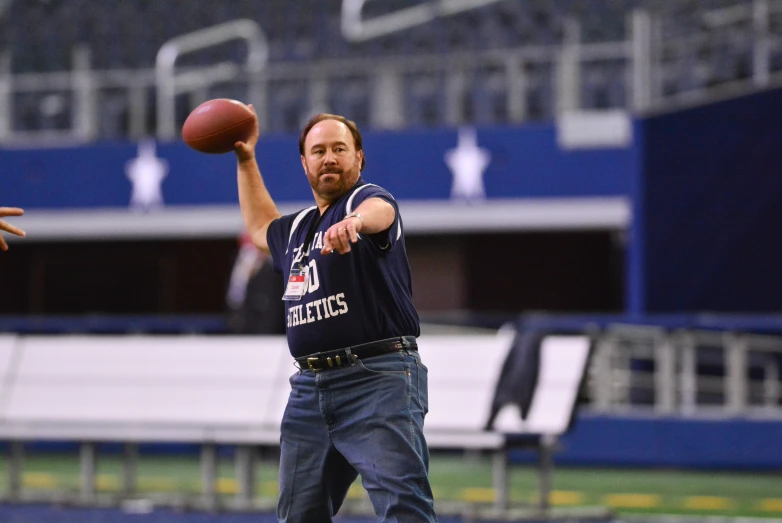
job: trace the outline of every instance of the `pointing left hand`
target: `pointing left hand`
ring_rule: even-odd
[[[331,226],[324,235],[324,246],[320,253],[325,256],[335,250],[340,254],[344,254],[351,251],[351,243],[356,243],[358,240],[358,235],[361,224],[360,220],[352,217],[341,221]]]

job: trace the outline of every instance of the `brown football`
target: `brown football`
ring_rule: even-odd
[[[187,118],[182,129],[182,138],[189,146],[198,151],[213,154],[220,154],[233,151],[235,142],[247,140],[252,132],[255,124],[255,115],[249,107],[240,101],[223,98],[219,98],[206,101],[194,109]]]

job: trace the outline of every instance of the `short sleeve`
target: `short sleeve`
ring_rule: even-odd
[[[267,241],[272,257],[274,270],[278,273],[283,273],[282,269],[287,247],[288,240],[294,219],[296,215],[286,215],[272,221],[267,228]]]
[[[383,188],[373,184],[366,184],[359,187],[350,198],[346,207],[346,215],[352,212],[361,205],[360,204],[368,199],[375,198],[379,198],[389,203],[394,208],[395,214],[394,222],[386,231],[366,236],[371,239],[373,244],[382,251],[386,251],[391,250],[396,243],[402,236],[402,224],[398,204],[391,194]]]

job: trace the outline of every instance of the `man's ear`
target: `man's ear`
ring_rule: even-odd
[[[307,170],[305,158],[302,154],[301,159],[301,161],[303,169],[305,173],[306,174],[307,174]]]
[[[363,150],[359,150],[358,152],[357,150],[358,159],[357,157],[359,168],[360,172],[361,171],[364,159],[364,155]]]

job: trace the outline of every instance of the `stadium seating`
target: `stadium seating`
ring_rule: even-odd
[[[328,110],[347,114],[364,126],[373,123],[369,107],[374,87],[370,85],[374,65],[386,59],[391,62],[410,57],[448,58],[461,53],[518,52],[548,48],[555,54],[565,39],[568,20],[578,21],[578,40],[583,44],[614,43],[614,57],[580,61],[579,102],[584,109],[630,108],[631,72],[623,50],[632,36],[628,16],[636,8],[646,9],[661,21],[655,52],[658,96],[674,96],[738,79],[748,79],[753,73],[753,36],[747,24],[715,27],[706,22],[705,12],[724,7],[750,5],[751,0],[716,0],[669,2],[658,0],[500,0],[365,41],[348,41],[341,31],[341,0],[262,1],[238,0],[229,4],[197,0],[91,2],[87,0],[8,2],[0,16],[0,54],[9,54],[12,73],[40,73],[71,70],[74,49],[81,46],[89,51],[91,68],[98,71],[152,70],[161,45],[172,38],[241,17],[258,23],[269,41],[269,69],[298,72],[295,78],[269,78],[268,131],[295,132],[315,107],[307,98],[310,87],[305,80],[314,63],[326,68],[333,82],[340,82],[340,88],[328,90]],[[471,66],[460,118],[454,118],[453,109],[443,107],[442,74],[425,70],[405,72],[403,126],[432,127],[465,123],[484,124],[516,123],[522,117],[508,106],[510,81],[499,63],[497,71]],[[67,129],[77,98],[36,88],[14,94],[13,129],[44,131]],[[551,120],[556,117],[555,71],[549,58],[526,60],[524,120]],[[97,104],[101,113],[100,136],[107,140],[128,136],[128,94],[112,93],[111,103]],[[242,62],[247,52],[241,41],[217,45],[181,58],[179,66],[206,66],[225,61]],[[372,17],[422,4],[427,0],[407,1],[366,1],[363,15]],[[224,86],[214,85],[208,95],[244,97],[244,92],[225,94]],[[48,116],[42,108],[47,96],[61,109]],[[347,61],[363,72],[354,78],[342,70]],[[768,21],[772,34],[779,32],[779,14],[773,14]],[[779,66],[780,54],[772,44],[770,62],[775,71]],[[190,106],[185,106],[177,118],[180,124]],[[361,66],[361,60],[370,59],[372,65]]]
[[[518,49],[533,45],[558,45],[562,42],[563,21],[567,15],[584,16],[584,41],[621,40],[626,37],[626,11],[641,0],[608,2],[576,0],[564,2],[504,0],[365,42],[348,42],[341,34],[340,19],[341,0],[263,1],[236,1],[229,5],[201,0],[173,0],[162,2],[127,0],[100,4],[87,0],[35,1],[10,3],[0,18],[0,50],[9,51],[12,73],[40,73],[70,70],[73,66],[73,50],[80,46],[89,50],[91,68],[98,71],[152,69],[160,47],[171,38],[233,19],[248,18],[259,23],[269,40],[269,64],[291,66],[326,63],[338,72],[337,60],[388,59],[411,56],[447,56],[461,52],[477,52],[494,49]],[[484,80],[482,73],[467,88],[465,119],[479,124],[508,122],[504,75],[494,73]],[[35,90],[14,95],[13,128],[20,130],[66,130],[75,102],[72,96],[53,97],[63,108],[48,117],[40,107],[46,94]],[[420,72],[409,75],[410,108],[405,110],[405,126],[439,126],[452,123],[446,110],[437,103],[442,100],[442,89],[428,80],[428,73]],[[305,101],[308,86],[274,81],[270,83],[270,131],[294,132],[313,108]],[[361,125],[371,123],[367,114],[372,88],[365,78],[359,81],[349,80],[348,85],[333,90],[329,102],[330,110],[348,114]],[[100,103],[102,138],[115,139],[127,134],[127,94],[113,97],[111,103]],[[185,66],[210,65],[224,60],[241,61],[247,52],[240,42],[231,42],[183,58],[178,64]],[[552,85],[532,78],[530,84],[531,107],[526,116],[531,119],[552,119],[553,105],[545,102]],[[411,2],[367,2],[368,15],[388,4],[402,9]],[[210,96],[223,96],[223,92],[215,91]],[[623,83],[623,75],[617,75],[617,82]]]
[[[449,53],[461,50],[513,47],[526,44],[552,44],[559,41],[562,17],[568,13],[589,14],[595,29],[589,31],[590,35],[601,27],[603,31],[596,38],[624,35],[624,12],[640,1],[588,2],[573,0],[563,2],[503,0],[494,4],[446,18],[371,42],[356,44],[346,42],[340,33],[341,0],[304,0],[293,2],[283,0],[237,1],[230,4],[216,4],[207,0],[169,0],[165,2],[122,0],[109,4],[78,0],[48,2],[47,1],[12,2],[0,20],[1,45],[20,53],[15,61],[16,72],[67,70],[70,66],[70,49],[81,42],[87,44],[95,54],[95,67],[101,69],[154,67],[156,52],[166,40],[201,28],[238,18],[251,18],[260,23],[271,42],[271,61],[306,61],[354,57]],[[366,7],[370,16],[375,6],[370,1]],[[409,6],[411,2],[397,2],[397,8]]]

